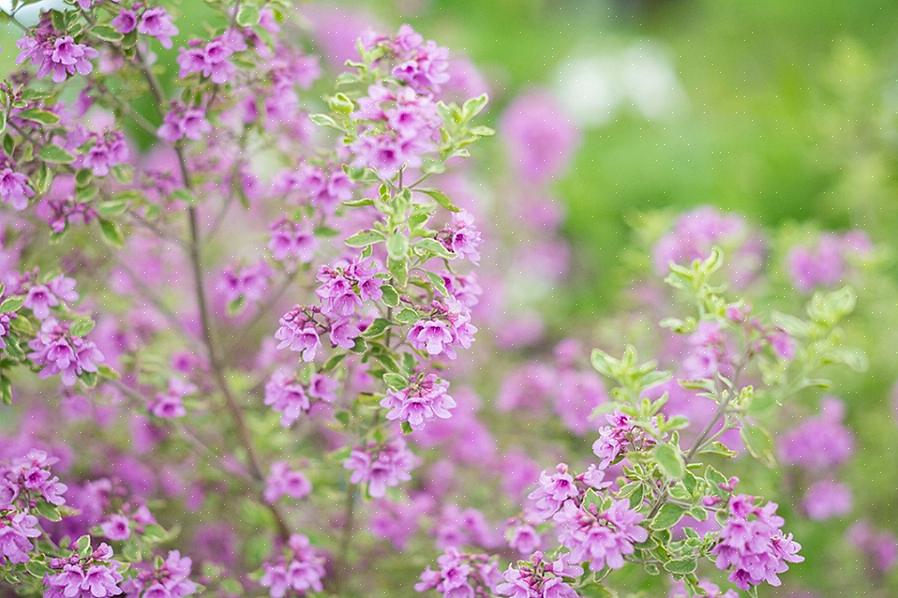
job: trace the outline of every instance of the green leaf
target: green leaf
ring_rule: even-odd
[[[105,218],[111,218],[119,216],[128,210],[128,203],[121,199],[108,199],[100,202],[97,207],[98,214]]]
[[[55,522],[61,521],[62,517],[57,507],[49,503],[41,501],[38,504],[36,508],[37,513],[42,517],[50,521]]]
[[[381,286],[382,298],[383,302],[389,307],[396,307],[399,305],[400,299],[399,295],[395,288],[388,284],[386,284]]]
[[[678,447],[671,444],[659,444],[653,451],[653,455],[664,474],[671,479],[681,479],[685,472],[685,464],[681,452]]]
[[[260,19],[260,12],[258,8],[250,4],[243,4],[239,10],[236,19],[237,24],[243,27],[251,27],[257,25]]]
[[[462,109],[465,120],[469,120],[478,115],[486,106],[489,100],[488,95],[484,93],[479,96],[471,98],[464,102]]]
[[[7,376],[3,375],[0,378],[0,402],[8,405],[12,405],[12,387],[11,380]]]
[[[667,562],[662,566],[669,572],[675,575],[687,575],[693,573],[697,568],[697,563],[695,559],[686,559],[673,560]]]
[[[367,338],[374,338],[379,336],[385,332],[391,326],[391,322],[382,318],[377,318],[366,328],[362,335]]]
[[[387,249],[389,257],[393,260],[402,260],[407,256],[409,246],[408,237],[404,234],[398,231],[390,236],[387,241]]]
[[[90,33],[99,39],[110,42],[117,42],[123,40],[123,35],[115,29],[106,25],[97,25],[91,29]]]
[[[356,233],[347,238],[344,242],[348,247],[363,247],[384,241],[384,235],[378,231],[372,230],[365,230]]]
[[[319,126],[325,126],[340,129],[340,127],[332,117],[328,115],[319,113],[317,114],[310,114],[308,117],[310,121]]]
[[[20,118],[40,123],[46,125],[51,125],[59,122],[59,117],[55,114],[51,112],[35,108],[19,112],[16,116]]]
[[[420,315],[413,309],[405,307],[401,310],[395,315],[395,319],[399,322],[403,324],[411,324],[418,321],[420,319]]]
[[[53,573],[54,571],[44,563],[33,558],[25,564],[25,570],[31,575],[36,578],[42,578],[49,574]]]
[[[58,146],[50,144],[52,145],[46,145],[39,151],[39,158],[49,163],[61,163],[65,164],[73,162],[75,158],[69,152]]]
[[[167,534],[164,528],[157,524],[150,524],[145,527],[142,535],[143,539],[151,543],[156,543],[160,542],[166,538]]]
[[[429,196],[438,204],[442,207],[452,212],[459,212],[462,210],[456,206],[447,195],[437,189],[421,188],[415,190],[424,193]]]
[[[19,310],[23,305],[25,300],[24,296],[13,296],[4,300],[0,305],[0,313],[4,313],[15,312]]]
[[[413,429],[409,423],[410,422],[404,421],[401,424],[401,429],[403,433],[403,434],[408,435],[412,433]]]
[[[456,254],[448,250],[443,244],[436,240],[431,238],[424,238],[415,242],[415,248],[435,256],[448,259],[452,259],[456,257]]]
[[[124,243],[124,237],[120,230],[114,222],[100,217],[99,222],[103,239],[112,246],[118,248],[122,247]]]
[[[70,331],[73,337],[82,337],[87,335],[94,328],[95,322],[90,318],[80,318],[73,323]]]
[[[665,503],[650,523],[651,530],[663,530],[671,528],[679,522],[686,510],[681,506],[671,503]]]
[[[83,535],[78,538],[75,544],[75,549],[79,552],[79,556],[86,557],[91,553],[91,537],[88,535]]]
[[[758,426],[751,425],[744,423],[740,431],[740,435],[747,449],[752,456],[769,467],[775,466],[776,462],[773,450],[773,441],[768,432],[764,429]]]
[[[185,188],[180,188],[172,192],[171,197],[172,200],[181,201],[189,205],[197,205],[197,198],[194,193],[190,190]]]
[[[402,389],[408,387],[409,381],[405,378],[406,377],[396,373],[389,372],[384,374],[382,379],[387,386],[393,389]]]

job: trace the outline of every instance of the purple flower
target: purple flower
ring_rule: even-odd
[[[778,440],[778,450],[781,461],[788,465],[794,465],[810,471],[824,471],[844,462],[852,455],[854,448],[854,435],[843,423],[844,406],[840,400],[834,397],[825,397],[822,403],[821,413],[814,417],[808,418]]]
[[[408,336],[413,347],[420,350],[425,351],[430,355],[435,356],[444,352],[444,345],[450,344],[453,339],[450,329],[447,323],[440,320],[420,320],[411,329]]]
[[[280,368],[274,372],[265,386],[264,395],[264,403],[281,413],[281,426],[290,427],[302,414],[307,412],[311,406],[309,398],[303,387],[295,377],[291,371],[285,368]]]
[[[173,144],[182,139],[200,140],[212,130],[210,123],[206,120],[204,111],[199,108],[187,108],[179,103],[175,102],[165,116],[162,124],[157,131],[158,137]]]
[[[59,373],[65,386],[72,386],[82,373],[96,373],[98,363],[104,362],[104,357],[94,343],[83,337],[72,337],[68,331],[68,324],[58,322],[53,316],[44,320],[37,335],[28,345],[33,350],[28,356],[37,365],[41,367],[40,377],[45,378]]]
[[[289,260],[295,260],[301,263],[307,263],[312,260],[318,244],[308,221],[298,223],[282,218],[273,224],[271,228],[271,239],[268,246],[274,259],[280,261]]]
[[[671,263],[689,265],[692,261],[708,258],[714,245],[726,250],[730,279],[735,286],[744,287],[755,279],[762,268],[766,255],[765,245],[762,239],[755,231],[751,230],[743,217],[724,213],[714,207],[702,206],[679,216],[672,229],[656,243],[653,253],[654,265],[656,273],[663,276],[667,274]]]
[[[888,572],[898,561],[898,538],[892,533],[888,531],[882,531],[874,527],[867,520],[861,520],[848,529],[847,539],[868,558],[874,567],[880,572]]]
[[[396,438],[381,445],[375,444],[354,448],[344,463],[344,467],[351,471],[350,481],[355,484],[367,484],[368,493],[373,497],[383,497],[388,487],[393,487],[411,479],[410,472],[418,462],[413,454],[409,451],[404,440],[400,438]]]
[[[287,595],[292,590],[301,597],[309,593],[323,591],[322,580],[326,575],[325,564],[326,560],[310,543],[306,536],[295,534],[290,537],[288,545],[289,550],[286,556],[281,555],[274,561],[266,562],[263,566],[263,574],[259,583],[264,587],[268,588],[271,598],[281,598]]]
[[[17,45],[21,52],[17,59],[17,65],[29,59],[37,68],[37,77],[43,77],[49,74],[55,83],[60,83],[76,73],[84,75],[88,74],[93,70],[90,60],[98,56],[98,52],[86,45],[75,42],[71,36],[58,36],[53,27],[49,18],[45,17],[41,22],[32,32],[34,36],[27,36],[18,40]]]
[[[119,131],[112,131],[103,135],[92,134],[90,138],[92,145],[79,159],[77,166],[90,169],[95,176],[105,176],[109,174],[110,168],[127,161],[129,157],[129,151],[123,133]]]
[[[562,111],[555,100],[547,92],[540,90],[531,90],[515,99],[502,116],[501,127],[511,161],[518,175],[532,183],[544,183],[557,176],[568,166],[571,157],[579,142],[580,133],[572,122]]]
[[[279,461],[272,464],[265,485],[264,496],[266,501],[272,504],[284,496],[300,499],[307,497],[312,491],[312,486],[303,473],[297,470],[291,470],[285,461]]]
[[[15,564],[25,563],[30,560],[29,553],[34,549],[30,539],[41,536],[41,532],[38,528],[38,521],[36,517],[23,512],[13,512],[4,515],[0,513],[0,565],[5,561]]]
[[[28,207],[28,199],[34,196],[34,192],[31,187],[28,177],[23,174],[16,172],[8,167],[0,169],[0,201],[9,205],[14,209],[20,211]]]
[[[506,536],[508,546],[523,555],[529,555],[538,549],[541,544],[541,540],[540,536],[534,527],[526,523],[520,522],[516,522],[507,529]]]
[[[479,264],[480,256],[479,247],[481,243],[481,235],[479,231],[474,225],[474,217],[467,212],[453,213],[451,223],[445,227],[440,236],[441,242],[447,249],[468,260],[475,264]]]
[[[118,514],[112,514],[100,526],[104,534],[109,540],[116,541],[123,541],[130,537],[130,525],[128,519],[124,515]]]
[[[31,309],[35,317],[40,320],[46,320],[50,315],[50,308],[59,305],[59,302],[55,295],[44,285],[33,285],[27,292],[24,303],[24,307]]]
[[[313,361],[320,344],[319,337],[315,322],[309,317],[308,310],[300,306],[296,306],[280,318],[279,327],[275,334],[275,339],[281,342],[277,345],[278,350],[286,348],[292,351],[300,353],[302,360],[308,362]]]
[[[448,598],[473,598],[477,596],[488,596],[494,594],[501,578],[494,558],[484,554],[464,554],[454,548],[450,548],[436,560],[439,570],[435,571],[428,568],[421,574],[419,582],[414,586],[417,592],[435,590]]]
[[[435,418],[448,419],[451,415],[450,410],[457,406],[454,400],[448,393],[449,383],[433,374],[426,374],[415,377],[406,388],[399,390],[390,389],[380,405],[389,410],[386,416],[388,420],[394,421],[398,420],[408,422],[413,429],[420,429],[426,421]]]
[[[597,512],[593,504],[592,510],[587,510],[573,501],[567,501],[554,516],[558,533],[559,542],[570,550],[570,559],[574,562],[588,562],[591,570],[597,573],[605,568],[618,569],[624,566],[624,557],[634,552],[634,545],[646,541],[649,532],[639,525],[644,518],[642,514],[630,509],[628,500],[613,501],[610,508],[603,512]]]
[[[171,37],[177,34],[179,30],[173,23],[170,16],[162,7],[153,7],[144,11],[137,26],[138,32],[142,34],[157,38],[164,48],[171,48],[172,44]]]
[[[848,514],[851,510],[853,501],[851,490],[846,485],[830,480],[822,480],[815,483],[808,489],[802,502],[802,507],[811,520],[823,520]]]
[[[123,34],[127,34],[134,30],[137,26],[137,17],[134,11],[126,9],[122,9],[111,21],[111,25],[119,32]]]
[[[729,579],[744,591],[763,582],[778,587],[781,583],[778,575],[788,570],[788,563],[802,562],[804,558],[797,554],[801,546],[793,540],[791,534],[783,535],[780,529],[785,521],[776,515],[777,505],[771,502],[762,507],[756,505],[754,496],[736,495],[731,498],[729,504],[729,516],[720,533],[720,541],[711,551],[716,557],[716,567],[721,570],[732,569]]]
[[[557,465],[553,473],[546,471],[541,472],[537,488],[528,495],[528,499],[533,502],[533,511],[537,518],[543,520],[548,520],[568,502],[580,496],[580,491],[575,484],[573,476],[569,473],[568,466],[562,463]]]

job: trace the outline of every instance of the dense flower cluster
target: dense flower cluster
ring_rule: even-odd
[[[716,566],[720,569],[732,569],[729,579],[744,590],[764,582],[778,587],[781,583],[778,575],[788,570],[788,563],[802,562],[805,558],[797,554],[801,546],[792,540],[792,534],[784,535],[781,530],[784,520],[776,515],[777,505],[769,502],[761,508],[754,497],[746,495],[735,495],[730,500],[728,507],[729,516],[721,532],[721,540],[712,551],[716,558]]]
[[[88,545],[87,555],[73,554],[67,558],[54,559],[50,564],[51,568],[58,572],[48,575],[45,579],[45,598],[102,598],[124,594],[121,584],[124,578],[119,570],[122,564],[113,559],[113,549],[103,542],[97,548],[90,550]]]
[[[50,75],[54,83],[61,83],[74,74],[87,75],[94,69],[91,60],[100,55],[95,49],[85,44],[76,42],[71,35],[62,34],[56,30],[48,13],[45,14],[38,26],[33,29],[31,34],[20,39],[16,44],[21,51],[17,59],[18,64],[29,60],[37,69],[37,77],[43,77]]]
[[[396,438],[384,444],[376,444],[372,443],[362,447],[355,447],[344,462],[344,467],[351,472],[350,481],[355,484],[365,484],[369,495],[375,497],[380,497],[384,496],[388,487],[393,487],[411,479],[410,472],[418,462],[415,456],[409,451],[405,442],[402,438]]]
[[[706,258],[714,245],[730,248],[728,253],[733,261],[729,268],[730,276],[733,283],[739,286],[744,286],[754,280],[763,266],[767,254],[763,239],[750,229],[745,220],[741,216],[724,213],[716,208],[705,206],[686,213],[677,219],[672,230],[663,236],[655,245],[653,255],[655,270],[660,274],[667,274],[670,264],[688,265],[694,260]]]
[[[583,574],[583,567],[567,563],[567,556],[563,555],[554,561],[547,560],[542,553],[534,553],[530,559],[530,563],[526,564],[520,568],[516,568],[510,565],[503,574],[503,582],[496,587],[497,595],[515,598],[577,598],[579,595],[573,587],[563,579],[577,578]]]
[[[390,420],[396,420],[407,422],[414,429],[419,429],[429,420],[436,418],[445,419],[451,417],[450,410],[456,406],[454,399],[447,393],[450,384],[433,374],[418,375],[407,387],[397,390],[392,389],[388,390],[387,395],[381,402],[381,406],[389,410],[385,416]]]
[[[153,569],[143,569],[134,577],[127,580],[122,586],[125,596],[132,597],[162,597],[179,598],[196,594],[198,590],[198,585],[189,579],[191,573],[192,561],[189,557],[183,556],[176,550],[168,552],[164,560],[160,560]]]
[[[421,575],[420,581],[414,587],[419,593],[434,589],[445,597],[452,598],[457,596],[482,597],[493,595],[498,589],[498,585],[502,578],[495,561],[485,554],[469,554],[460,552],[455,549],[449,549],[437,559],[438,570],[426,569]]]
[[[284,553],[275,560],[266,562],[263,567],[264,572],[260,582],[262,586],[268,588],[271,598],[279,598],[294,593],[300,596],[323,590],[322,580],[325,576],[325,558],[316,549],[311,546],[307,537],[299,534],[295,534],[290,537]]]

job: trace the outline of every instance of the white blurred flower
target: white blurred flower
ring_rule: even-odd
[[[663,119],[676,113],[686,105],[687,97],[680,83],[671,60],[662,47],[655,43],[647,41],[640,41],[623,48],[605,52],[575,55],[560,65],[555,78],[555,92],[562,105],[580,126],[597,126],[609,121],[622,109],[630,106],[648,119]]]

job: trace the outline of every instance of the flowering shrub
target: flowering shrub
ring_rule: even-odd
[[[479,168],[477,143],[494,132],[481,122],[487,103],[483,80],[469,62],[403,24],[394,35],[353,32],[354,57],[335,73],[321,65],[294,6],[284,0],[211,0],[203,33],[187,39],[176,3],[75,0],[24,28],[18,44],[20,69],[7,75],[0,91],[2,242],[0,313],[0,583],[21,595],[73,596],[411,595],[544,597],[604,596],[648,586],[671,595],[731,596],[777,585],[805,556],[794,520],[822,521],[851,512],[853,494],[837,475],[856,447],[839,398],[823,397],[819,413],[784,431],[780,417],[793,404],[812,405],[834,367],[864,370],[867,358],[846,339],[857,297],[848,282],[861,278],[876,249],[861,233],[822,234],[815,243],[789,247],[782,293],[761,290],[777,283],[771,243],[743,217],[706,207],[682,215],[656,237],[640,274],[636,310],[661,323],[625,344],[630,326],[612,319],[613,341],[597,335],[604,350],[585,351],[595,337],[574,329],[553,344],[537,307],[563,279],[570,261],[550,187],[576,149],[580,135],[546,93],[532,90],[513,103],[500,122],[511,180],[497,182],[515,202],[490,206],[474,185],[488,175]],[[850,533],[852,543],[883,572],[892,567],[898,554],[894,537],[859,522]],[[780,509],[764,479],[778,462],[806,490],[799,509]]]

